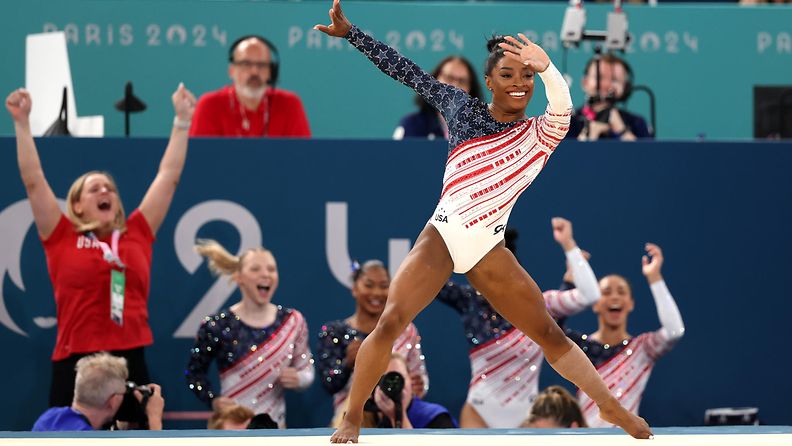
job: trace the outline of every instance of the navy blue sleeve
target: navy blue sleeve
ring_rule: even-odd
[[[460,89],[440,82],[430,74],[423,70],[413,62],[400,54],[396,50],[366,34],[353,25],[346,37],[350,44],[361,52],[368,58],[384,73],[403,84],[411,88],[432,106],[443,114],[446,119],[456,113],[462,105],[466,103],[470,97],[467,93]]]
[[[574,342],[582,349],[586,346],[585,339],[586,341],[587,336],[583,333],[576,330],[565,327],[566,318],[558,321],[559,325],[564,331],[565,335]]]
[[[452,308],[460,314],[464,314],[470,306],[472,300],[476,298],[477,292],[471,285],[460,285],[448,280],[436,297],[436,299]]]
[[[331,322],[324,325],[318,336],[318,341],[316,349],[317,352],[315,364],[320,374],[322,387],[332,395],[343,389],[346,385],[352,373],[353,369],[347,366],[344,362],[348,345],[352,341],[344,336],[346,331],[343,326],[334,322]]]
[[[219,353],[219,332],[217,320],[206,318],[199,328],[194,346],[191,350],[190,359],[185,372],[185,377],[189,388],[200,400],[211,405],[211,402],[215,396],[210,382],[207,375],[211,363]]]

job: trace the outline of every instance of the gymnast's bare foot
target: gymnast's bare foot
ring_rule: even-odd
[[[635,415],[623,408],[615,398],[600,406],[600,416],[603,420],[620,427],[630,435],[637,439],[649,439],[653,437],[651,430],[647,422],[642,418]]]
[[[358,443],[358,438],[360,429],[359,424],[356,424],[349,421],[345,417],[341,424],[334,433],[331,438],[331,443]]]

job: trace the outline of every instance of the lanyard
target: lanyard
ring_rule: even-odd
[[[230,91],[229,99],[231,109],[238,105],[241,118],[242,118],[241,125],[244,132],[249,132],[251,127],[251,123],[247,116],[247,111],[244,106],[236,95],[235,86]],[[263,125],[262,136],[269,136],[270,111],[271,105],[269,97],[268,97],[271,87],[267,86],[261,100],[264,101],[263,112]],[[257,136],[255,135],[237,135],[240,136]],[[251,113],[255,114],[258,110],[255,110]]]
[[[90,232],[86,235],[93,241],[97,242],[103,252],[103,257],[105,261],[118,267],[122,270],[126,268],[119,256],[118,248],[121,232],[117,229],[115,229],[112,234],[111,241],[111,246],[104,242],[99,240],[93,232]]]
[[[121,327],[123,324],[124,300],[125,286],[125,267],[119,256],[119,249],[118,249],[121,232],[117,229],[112,232],[111,245],[99,240],[93,232],[89,232],[87,235],[90,239],[98,244],[102,250],[104,260],[111,264],[112,267],[110,273],[110,319]]]

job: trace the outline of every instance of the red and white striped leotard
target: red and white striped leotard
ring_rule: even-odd
[[[286,367],[292,367],[297,369],[300,380],[300,388],[306,388],[314,380],[314,370],[311,352],[308,347],[308,331],[304,316],[298,311],[293,309],[280,326],[269,339],[227,368],[220,371],[222,395],[232,399],[240,404],[251,408],[256,413],[267,413],[280,427],[285,427],[286,408],[284,394],[284,388],[280,382],[280,371]]]
[[[611,392],[626,409],[637,415],[643,394],[656,361],[670,350],[683,335],[685,330],[680,313],[664,281],[660,281],[650,285],[657,308],[662,328],[653,332],[644,333],[636,337],[622,341],[620,345],[606,345],[590,339],[587,335],[567,329],[566,334],[589,356],[603,380]],[[590,427],[613,427],[613,425],[602,420],[599,416],[599,408],[585,393],[578,391],[578,400],[585,419]]]
[[[447,160],[441,197],[434,215],[429,222],[435,226],[445,241],[454,262],[454,272],[466,273],[487,253],[502,240],[510,212],[518,197],[535,179],[566,132],[569,122],[569,112],[554,114],[548,105],[544,115],[523,121],[502,132],[468,141],[453,150]]]
[[[645,389],[656,360],[672,348],[674,342],[664,337],[662,329],[654,332],[644,333],[626,342],[620,353],[614,356],[608,361],[596,368],[612,393],[627,410],[637,414],[642,395]],[[589,427],[613,427],[613,425],[602,420],[599,416],[599,407],[583,392],[578,392],[579,403]]]
[[[439,301],[451,307],[460,314],[464,326],[466,337],[472,348],[469,352],[471,375],[467,400],[490,428],[518,428],[527,417],[538,391],[538,382],[544,356],[540,347],[501,316],[484,297],[469,285],[458,285],[449,281],[437,296]],[[543,295],[548,313],[556,320],[573,315],[588,307],[600,298],[599,286],[593,272],[578,247],[565,253],[572,269],[576,288],[561,291],[557,290],[544,291]]]
[[[408,370],[413,374],[417,374],[421,375],[424,381],[424,385],[428,387],[429,380],[425,365],[425,360],[421,348],[420,342],[421,338],[417,328],[411,322],[408,326],[396,340],[393,345],[392,352],[401,354],[406,359]],[[342,390],[334,394],[334,408],[337,416],[338,410],[345,410],[345,403],[350,391],[352,379],[350,379]]]
[[[515,122],[499,122],[493,118],[484,102],[470,96],[462,90],[442,83],[390,47],[374,39],[353,26],[346,37],[353,46],[362,52],[384,73],[413,89],[442,114],[447,124],[450,151],[444,177],[441,198],[430,223],[436,227],[447,245],[457,273],[466,273],[493,247],[502,240],[509,214],[517,198],[534,180],[568,130],[572,108],[568,86],[552,63],[541,75],[549,102],[544,115]]]

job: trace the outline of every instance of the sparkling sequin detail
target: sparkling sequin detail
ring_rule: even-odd
[[[350,380],[353,370],[345,362],[348,346],[356,339],[363,341],[368,334],[355,329],[343,320],[337,320],[326,323],[322,326],[318,336],[317,351],[317,367],[322,385],[326,391],[334,396],[334,407],[338,410],[346,399],[350,388]],[[421,337],[415,325],[411,323],[394,343],[393,350],[405,356],[410,374],[422,378],[424,385],[424,393],[429,389],[429,379],[420,344]]]
[[[461,285],[448,281],[437,296],[438,300],[452,308],[459,314],[463,324],[466,338],[472,349],[504,336],[508,332],[513,329],[512,325],[492,307],[492,306],[479,292],[469,285]],[[581,298],[577,289],[552,290],[544,291],[543,295],[547,310],[553,318],[560,319],[577,313],[586,307],[584,299]]]
[[[630,344],[631,340],[627,338],[618,344],[612,345],[604,344],[591,339],[588,335],[571,329],[565,329],[565,334],[580,347],[589,358],[596,368],[610,360],[621,352]]]
[[[285,419],[285,404],[282,387],[279,383],[280,370],[284,367],[295,367],[307,386],[313,379],[313,359],[307,343],[308,333],[304,318],[298,311],[278,306],[275,321],[266,328],[254,328],[242,322],[238,316],[228,309],[207,317],[199,329],[185,374],[189,388],[203,401],[211,405],[211,401],[216,395],[207,376],[211,361],[216,361],[220,374],[224,395],[260,413],[268,413],[281,425]]]
[[[516,428],[523,422],[538,392],[538,381],[544,356],[540,347],[497,313],[485,298],[471,286],[448,282],[437,296],[438,300],[454,309],[461,317],[467,339],[471,347],[469,355],[472,373],[467,399],[490,428]],[[562,291],[554,290],[545,291],[543,295],[548,312],[555,318],[576,314],[587,306],[576,289]]]
[[[663,329],[642,334],[637,337],[625,340],[615,345],[602,344],[579,332],[567,328],[566,333],[588,356],[612,393],[627,410],[637,414],[643,393],[657,359],[671,349],[678,339],[670,339]],[[611,427],[614,426],[600,419],[598,406],[584,393],[578,391],[578,397],[582,412],[590,427]]]

